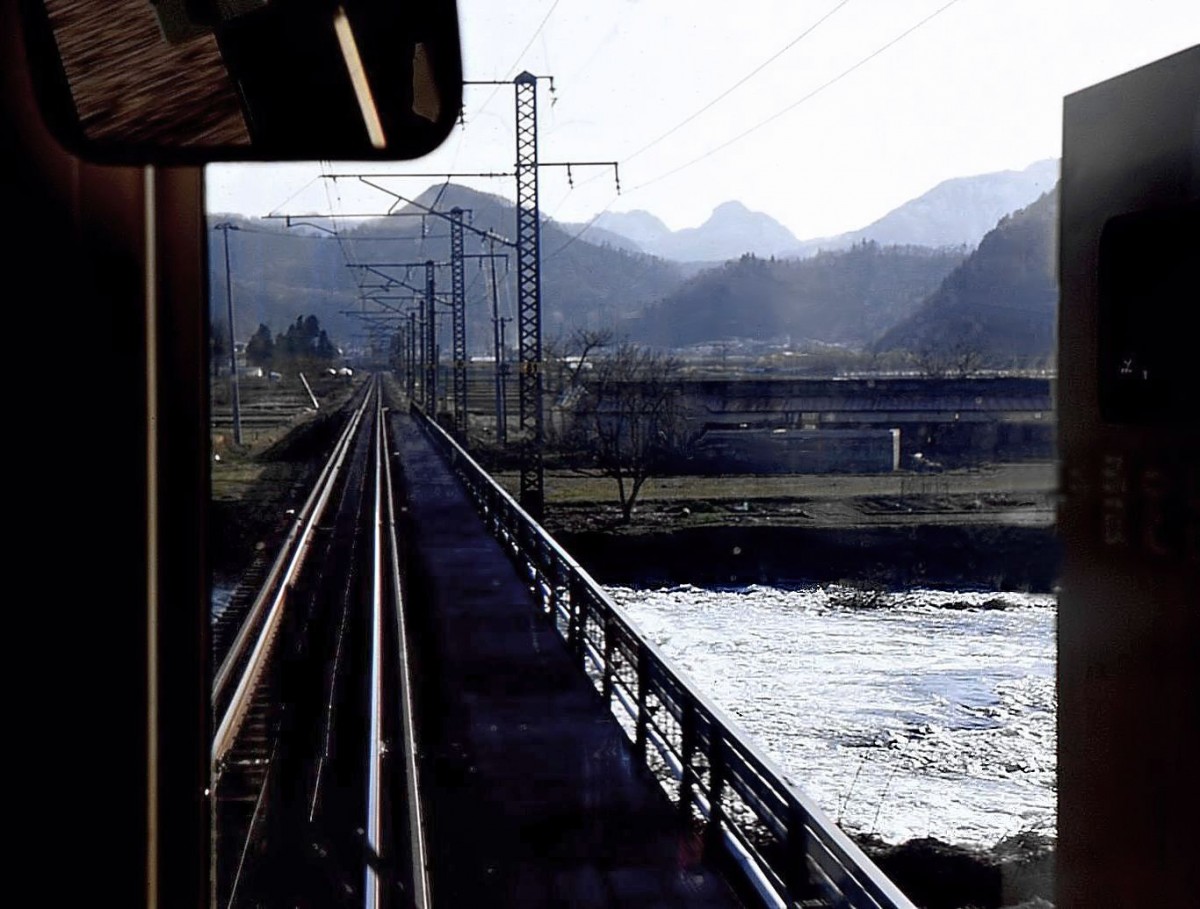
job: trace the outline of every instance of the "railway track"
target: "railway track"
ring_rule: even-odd
[[[382,907],[428,906],[428,900],[407,667],[391,471],[381,382],[372,379],[354,409],[340,438],[269,567],[260,566],[261,586],[251,602],[226,619],[212,690],[213,881],[216,907],[320,905]]]

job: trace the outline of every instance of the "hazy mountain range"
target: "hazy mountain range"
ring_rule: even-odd
[[[877,351],[909,351],[930,369],[953,368],[954,362],[995,365],[1043,363],[1052,356],[1058,295],[1055,274],[1056,192],[1047,193],[1030,205],[1000,219],[969,255],[959,249],[880,245],[868,239],[843,250],[825,251],[805,259],[765,259],[749,255],[703,270],[647,310],[630,328],[637,339],[669,348],[734,341],[769,342],[800,348],[814,342]]]
[[[805,257],[822,250],[843,249],[863,240],[872,240],[882,245],[913,245],[933,247],[974,247],[1002,216],[1027,205],[1055,186],[1058,176],[1059,160],[1047,158],[1019,171],[1011,170],[946,180],[863,228],[835,236],[802,240],[767,213],[751,211],[739,202],[726,202],[716,208],[708,220],[698,227],[672,231],[654,214],[638,210],[622,213],[604,212],[586,233],[593,241],[636,250],[680,262],[725,261],[749,252],[760,257]],[[576,231],[584,225],[570,225]]]
[[[411,309],[408,298],[424,289],[424,260],[446,263],[449,258],[449,227],[445,217],[415,217],[422,209],[410,205],[398,210],[402,216],[356,221],[296,218],[323,227],[287,227],[284,223],[215,213],[208,216],[211,225],[230,220],[239,230],[229,232],[236,337],[246,340],[262,322],[278,333],[300,315],[316,314],[338,344],[362,333],[364,319],[347,313],[353,310],[375,313],[370,322],[395,322],[395,309]],[[686,276],[679,264],[641,253],[578,239],[555,222],[543,219],[541,234],[543,337],[562,336],[579,327],[618,327],[676,288]],[[512,239],[516,234],[515,205],[505,198],[453,184],[428,188],[414,200],[444,212],[456,206],[465,210],[471,226]],[[465,265],[469,350],[476,354],[492,352],[491,298],[486,260],[471,259]],[[496,261],[498,310],[502,319],[516,316],[516,253],[499,242],[494,251],[504,257]],[[213,319],[225,322],[225,280],[222,232],[210,231],[209,276]],[[490,251],[490,245],[471,228],[464,230],[464,251],[473,257]],[[449,268],[435,269],[436,292],[449,295],[451,280]],[[507,341],[516,344],[516,322],[507,324]],[[364,292],[380,296],[380,303],[362,303]],[[449,321],[438,327],[449,344]],[[406,268],[380,263],[413,263]]]
[[[799,347],[814,342],[862,348],[874,342],[882,333],[913,314],[949,273],[965,259],[962,251],[916,247],[884,247],[866,240],[844,250],[824,252],[806,259],[766,259],[748,254],[695,275],[633,322],[630,330],[635,338],[657,345],[675,347],[734,340],[776,343]]]
[[[1006,210],[991,221],[995,227],[968,258],[968,240],[992,211],[1043,179],[1056,163],[1046,162],[1021,172],[947,181],[859,232],[819,242],[829,248],[805,258],[738,254],[714,267],[688,265],[633,250],[655,236],[715,255],[723,237],[740,236],[765,249],[781,249],[791,235],[778,223],[735,202],[722,205],[704,227],[672,233],[647,213],[626,213],[612,222],[632,237],[602,230],[571,231],[547,218],[541,223],[543,338],[563,337],[580,328],[612,328],[620,335],[669,347],[732,339],[802,343],[807,340],[883,350],[952,344],[956,336],[996,355],[1040,356],[1049,348],[1056,297],[1053,275],[1053,195],[1009,217]],[[262,322],[278,333],[299,316],[316,314],[335,342],[345,347],[370,324],[392,331],[424,286],[424,260],[445,263],[449,256],[449,226],[441,216],[419,217],[421,206],[408,206],[401,217],[323,223],[325,231],[213,213],[210,223],[231,220],[240,229],[228,232],[237,339],[246,340]],[[470,226],[508,238],[515,237],[515,209],[510,200],[452,184],[427,188],[416,200],[445,212],[456,205],[467,211]],[[466,265],[468,347],[472,354],[491,353],[493,322],[487,259],[473,258]],[[516,316],[515,254],[504,242],[497,242],[497,308],[504,319]],[[225,324],[225,284],[222,232],[211,231],[210,279],[213,321]],[[890,246],[886,239],[900,234],[938,240],[940,250],[918,245]],[[493,249],[486,239],[467,227],[465,251],[475,257]],[[449,295],[450,270],[436,269],[437,293]],[[944,243],[950,223],[956,223],[961,243]],[[449,321],[439,324],[443,349],[449,345]],[[507,325],[508,345],[515,346],[516,326]],[[874,230],[883,240],[863,239]]]
[[[1055,253],[1057,214],[1057,191],[1047,193],[1031,205],[1004,218],[983,239],[977,249],[941,283],[913,314],[895,323],[872,347],[880,351],[899,349],[948,355],[957,350],[971,350],[988,362],[1001,363],[1012,360],[1045,360],[1053,354],[1058,296]]]
[[[791,231],[768,214],[752,211],[738,201],[728,201],[718,206],[700,227],[672,231],[658,218],[644,210],[622,213],[605,212],[594,222],[597,227],[633,241],[642,251],[665,258],[683,262],[720,261],[736,258],[748,252],[762,257],[796,255],[801,245]]]

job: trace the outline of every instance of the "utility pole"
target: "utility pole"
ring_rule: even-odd
[[[242,435],[240,415],[240,393],[237,370],[235,337],[234,330],[234,314],[232,298],[228,231],[240,229],[231,222],[223,222],[214,228],[223,232],[225,270],[227,297],[227,308],[230,354],[230,377],[233,427],[235,444],[242,445]]]
[[[501,416],[505,430],[505,442],[507,440],[508,408],[508,378],[511,370],[506,355],[507,345],[505,337],[505,327],[508,322],[512,321],[511,317],[499,317],[499,330],[501,357],[500,381],[501,408]]]

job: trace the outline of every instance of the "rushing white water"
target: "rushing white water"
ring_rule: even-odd
[[[781,589],[754,586],[737,589],[674,588],[665,590],[612,589],[611,593],[648,637],[782,766],[783,770],[846,829],[876,833],[892,843],[926,835],[964,846],[989,847],[1005,836],[1027,829],[1055,835],[1055,602],[1053,596],[917,590],[889,596],[885,608],[849,608],[837,605],[845,591],[827,588]]]
[[[236,588],[234,583],[222,583],[214,580],[210,600],[210,618],[214,621],[218,618],[227,606]]]

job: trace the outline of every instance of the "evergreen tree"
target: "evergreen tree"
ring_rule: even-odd
[[[229,338],[227,329],[223,324],[214,320],[210,325],[210,333],[209,337],[211,362],[214,374],[219,374],[220,367],[228,365],[229,347]]]
[[[332,360],[336,358],[337,354],[337,349],[329,339],[326,331],[320,330],[316,345],[315,354],[318,359],[327,360]]]
[[[275,345],[269,326],[260,323],[258,329],[248,342],[246,348],[246,360],[249,365],[267,367],[273,363]]]

